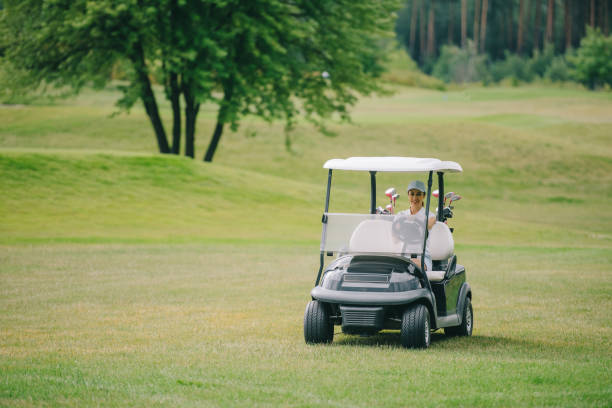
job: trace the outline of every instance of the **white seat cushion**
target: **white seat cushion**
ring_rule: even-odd
[[[427,276],[429,280],[433,282],[437,282],[442,281],[445,275],[445,271],[427,271]]]
[[[429,250],[432,260],[439,261],[445,261],[453,255],[454,247],[454,241],[452,235],[448,226],[441,222],[436,222],[429,232]]]

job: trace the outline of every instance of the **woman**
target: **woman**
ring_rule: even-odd
[[[425,184],[419,180],[415,180],[410,182],[407,188],[408,197],[410,201],[410,208],[398,214],[413,215],[418,215],[424,222],[426,210],[425,212],[424,202],[426,193]],[[432,270],[432,262],[429,250],[429,240],[427,240],[425,255],[425,262],[426,270]],[[429,214],[428,226],[428,230],[431,230],[436,221],[435,213],[434,215],[431,211]],[[420,266],[420,258],[416,258],[414,261]]]

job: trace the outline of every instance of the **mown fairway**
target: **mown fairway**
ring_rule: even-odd
[[[339,134],[333,139],[316,134],[308,125],[300,125],[292,136],[292,154],[285,151],[282,125],[271,126],[254,119],[247,119],[237,133],[226,133],[213,164],[155,155],[153,134],[141,110],[111,119],[113,92],[89,93],[73,101],[26,107],[0,107],[0,405],[13,406],[546,406],[610,406],[612,402],[612,214],[612,95],[571,89],[534,88],[478,88],[446,92],[400,89],[392,97],[365,99],[355,110],[354,125],[332,126]],[[308,346],[303,343],[302,318],[318,265],[318,243],[326,173],[321,167],[325,159],[355,155],[388,155],[437,157],[462,163],[465,173],[447,177],[448,188],[465,196],[455,208],[456,250],[461,264],[466,264],[474,296],[475,330],[472,339],[448,339],[436,333],[428,351],[400,349],[397,332],[365,338],[341,334],[338,327],[332,346]],[[369,205],[367,174],[337,175],[331,210],[365,211]],[[212,125],[212,106],[200,118],[197,154],[200,159]],[[403,192],[409,178],[383,175],[380,189],[393,185]],[[399,206],[408,205],[403,193]]]

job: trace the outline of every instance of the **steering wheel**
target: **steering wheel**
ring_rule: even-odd
[[[402,241],[407,241],[410,236],[414,236],[419,234],[420,230],[419,226],[414,223],[414,221],[410,220],[406,217],[400,216],[396,216],[393,221],[392,228],[392,232],[394,236],[398,238]]]

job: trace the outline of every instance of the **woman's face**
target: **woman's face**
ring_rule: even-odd
[[[410,204],[412,208],[419,208],[423,206],[423,201],[424,193],[420,191],[415,189],[412,189],[408,191],[408,197],[410,201]]]

